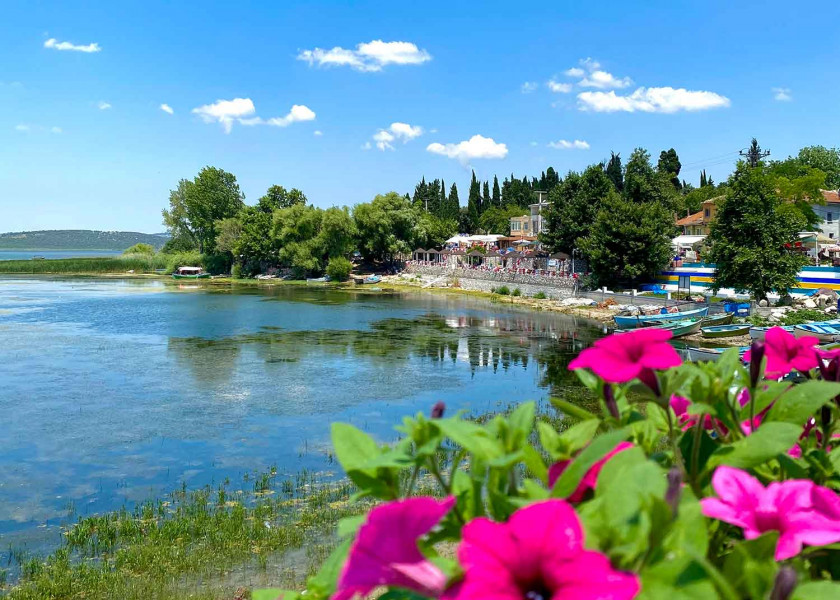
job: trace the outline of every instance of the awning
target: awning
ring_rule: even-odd
[[[692,248],[695,244],[704,240],[708,236],[702,235],[681,235],[672,239],[672,247],[679,248]]]

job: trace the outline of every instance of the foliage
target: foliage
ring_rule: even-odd
[[[515,288],[511,293],[511,296],[518,297],[522,295],[521,291],[519,288]]]
[[[168,239],[161,249],[161,252],[168,254],[196,250],[198,247],[195,241],[195,239],[190,236],[175,236]]]
[[[589,235],[602,202],[611,192],[615,194],[614,184],[601,165],[592,165],[581,174],[570,172],[549,194],[549,207],[543,212],[547,230],[540,234],[541,241],[553,252],[561,251],[571,255],[573,249],[579,247],[584,239]]]
[[[242,224],[240,219],[236,217],[231,217],[217,221],[216,228],[218,234],[216,240],[216,250],[223,253],[228,252],[233,255],[237,250],[242,233]]]
[[[263,212],[268,213],[272,213],[276,210],[284,208],[289,208],[297,204],[307,204],[307,198],[303,192],[295,188],[287,191],[283,186],[277,185],[272,185],[268,189],[265,195],[258,199],[257,208]]]
[[[605,169],[606,174],[613,184],[617,192],[622,192],[624,183],[622,164],[620,156],[620,153],[611,152],[610,159]]]
[[[511,206],[503,208],[492,206],[483,213],[479,220],[479,228],[483,231],[489,234],[494,234],[511,235],[510,223],[510,219],[514,217],[518,217],[530,214],[528,209],[517,206]]]
[[[352,270],[352,263],[346,258],[342,256],[335,256],[337,257],[330,258],[326,268],[326,273],[330,278],[331,280],[340,282],[347,280]]]
[[[766,298],[767,294],[774,291],[785,292],[796,285],[796,274],[806,262],[804,255],[791,249],[791,245],[805,225],[803,216],[793,205],[784,203],[779,196],[774,183],[776,179],[761,167],[752,168],[742,162],[730,178],[726,196],[718,205],[717,217],[711,228],[709,260],[717,265],[714,290],[727,287],[749,292],[758,299]]]
[[[510,289],[506,286],[501,286],[499,287],[494,289],[493,292],[500,295],[509,295],[510,293]]]
[[[650,163],[650,154],[642,148],[637,148],[631,155],[626,165],[624,177],[624,187],[622,195],[626,200],[636,203],[656,202],[671,211],[678,209],[679,196],[671,180],[671,175],[667,172],[655,170]],[[672,167],[666,160],[666,166]]]
[[[152,255],[156,253],[155,247],[150,244],[142,243],[137,243],[123,251],[123,255],[135,254]]]
[[[532,297],[535,299],[546,299],[547,297],[545,293],[543,292],[538,292]]]
[[[661,151],[657,165],[657,172],[666,174],[670,176],[670,180],[675,189],[679,190],[682,186],[680,182],[679,176],[682,166],[678,156],[674,148],[670,148],[668,151]]]
[[[147,244],[159,249],[167,240],[167,236],[162,234],[150,234],[131,232],[85,230],[42,230],[31,231],[0,233],[0,249],[7,250],[80,250],[121,251],[131,246],[140,243]]]
[[[725,193],[725,185],[718,186],[710,185],[706,185],[698,188],[692,188],[687,190],[682,197],[683,212],[680,216],[686,216],[700,211],[704,201],[723,196]]]
[[[287,208],[280,209],[274,212],[272,234],[279,247],[279,259],[281,264],[293,268],[300,277],[309,273],[319,273],[323,268],[324,250],[318,239],[321,228],[323,216],[323,210],[303,204],[295,204]]]
[[[589,266],[599,286],[617,283],[628,283],[653,279],[667,265],[671,255],[671,233],[673,229],[673,215],[666,207],[657,202],[636,202],[625,200],[612,189],[602,201],[589,235],[579,243],[589,262]]]
[[[398,254],[409,254],[413,249],[413,236],[418,218],[417,213],[406,198],[394,192],[383,195],[377,195],[372,202],[355,205],[352,215],[355,220],[359,238],[359,249],[364,258],[368,260],[386,261],[395,259]]]
[[[802,164],[808,167],[822,171],[826,175],[825,184],[826,188],[832,190],[836,190],[840,189],[840,149],[836,148],[827,148],[823,146],[817,145],[815,146],[808,146],[801,149],[796,158]]]
[[[431,214],[423,212],[418,217],[413,234],[414,246],[422,248],[428,248],[441,247],[445,241],[457,233],[457,221],[449,219],[442,219]]]

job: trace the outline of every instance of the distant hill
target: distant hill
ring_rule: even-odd
[[[14,232],[0,234],[0,249],[13,250],[104,250],[121,251],[139,243],[150,244],[156,248],[160,248],[169,238],[168,234],[150,234],[134,232],[82,230],[44,230],[40,231]]]

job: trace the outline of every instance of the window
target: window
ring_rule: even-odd
[[[830,224],[833,220],[833,216],[832,212],[828,212],[827,215],[826,221]]]
[[[704,211],[704,218],[708,219],[710,216],[710,209],[706,208]]]
[[[834,233],[832,232],[833,233],[829,233],[829,238],[833,239],[834,237]]]
[[[527,221],[523,223],[524,227],[524,230],[528,231],[528,223]]]

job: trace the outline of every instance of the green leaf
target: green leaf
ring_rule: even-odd
[[[300,596],[299,592],[290,591],[277,588],[266,588],[264,589],[252,590],[251,595],[251,600],[297,600]]]
[[[344,470],[348,473],[353,470],[364,470],[365,464],[380,455],[381,451],[372,437],[349,424],[337,422],[332,424],[331,431],[332,442],[337,457]]]
[[[741,592],[742,597],[759,598],[765,598],[772,588],[775,575],[778,569],[774,556],[775,550],[778,540],[778,532],[769,532],[757,538],[736,544],[724,562],[723,574],[732,586]]]
[[[538,451],[530,444],[525,444],[521,451],[522,453],[523,461],[532,475],[542,481],[544,485],[547,485],[548,475],[548,470],[542,457]]]
[[[787,451],[796,443],[802,430],[801,426],[785,423],[771,423],[763,423],[756,432],[727,446],[722,447],[715,451],[709,459],[706,466],[710,470],[720,465],[726,465],[743,469],[753,468]]]
[[[570,464],[555,483],[551,493],[551,497],[558,498],[565,498],[574,492],[584,475],[594,464],[600,460],[620,442],[625,440],[628,436],[628,430],[623,429],[607,433],[595,438]]]
[[[791,383],[784,381],[764,381],[759,387],[756,393],[753,410],[755,414],[758,414],[775,402],[784,391],[791,387]],[[740,407],[740,420],[748,420],[750,412],[749,402],[745,406]]]
[[[584,386],[590,390],[598,392],[599,388],[602,383],[601,379],[593,373],[586,369],[575,369],[575,374]]]
[[[800,584],[794,589],[791,600],[835,600],[840,597],[840,583],[831,581],[814,581]]]
[[[552,458],[556,458],[556,454],[558,450],[560,437],[558,432],[548,423],[540,420],[537,424],[537,429],[541,445]]]
[[[578,451],[586,446],[592,440],[601,424],[601,419],[594,418],[585,420],[570,427],[559,436],[557,448],[561,454],[563,458],[571,458]]]
[[[791,423],[803,426],[808,419],[815,414],[819,408],[840,394],[840,383],[812,380],[792,387],[779,397],[764,419],[765,422],[776,421]]]
[[[326,596],[331,596],[335,591],[337,583],[340,573],[349,553],[350,548],[354,539],[349,537],[337,546],[324,562],[316,574],[310,577],[307,583],[307,590],[316,590]]]
[[[347,517],[339,520],[337,527],[337,533],[340,538],[343,538],[351,535],[355,535],[366,519],[368,515],[358,515],[360,516]]]
[[[598,418],[596,415],[577,405],[567,401],[557,398],[551,398],[551,403],[562,412],[567,415],[579,420],[594,419]],[[580,373],[581,370],[575,371]]]
[[[533,429],[536,411],[536,403],[532,401],[521,404],[513,411],[508,419],[509,424],[511,429],[519,434],[522,439],[527,439]]]
[[[478,458],[486,461],[501,457],[504,451],[498,441],[490,437],[486,430],[476,424],[454,418],[436,420],[436,424],[444,434]]]
[[[382,595],[378,596],[378,600],[427,600],[427,596],[422,596],[410,591],[393,588],[395,589],[390,589]]]
[[[529,502],[548,499],[549,493],[547,489],[539,482],[533,479],[525,479],[522,483],[523,490]]]

